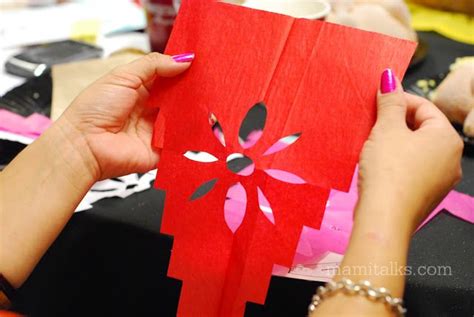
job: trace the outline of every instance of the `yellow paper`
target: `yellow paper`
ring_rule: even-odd
[[[412,15],[412,26],[415,30],[424,31],[434,31],[454,40],[468,44],[474,44],[474,18],[469,16],[466,14],[443,11],[430,8],[416,4],[407,1]]]
[[[70,37],[71,39],[92,44],[96,43],[97,38],[100,28],[100,21],[95,19],[87,19],[85,20],[81,20],[73,24]]]

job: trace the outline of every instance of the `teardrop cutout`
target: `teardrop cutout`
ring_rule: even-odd
[[[219,160],[216,157],[209,153],[201,151],[188,151],[184,153],[184,155],[185,157],[193,161],[205,163],[215,162]]]
[[[216,117],[213,113],[210,113],[209,118],[209,123],[211,126],[212,132],[213,134],[217,139],[224,147],[226,146],[224,133],[223,130],[223,129]]]
[[[280,139],[274,144],[269,148],[267,150],[263,155],[264,156],[272,154],[283,150],[289,146],[297,141],[301,135],[301,133],[297,133],[284,137]]]
[[[246,212],[247,198],[245,189],[240,182],[233,185],[228,189],[224,206],[224,215],[225,221],[230,230],[235,233],[242,223]]]
[[[217,178],[214,178],[200,185],[191,196],[190,198],[190,202],[191,201],[195,200],[204,196],[211,191],[214,187],[217,181]]]
[[[263,102],[259,102],[249,109],[249,110],[242,122],[239,131],[239,144],[245,149],[249,148],[256,144],[262,135],[265,125],[267,114],[267,108]]]
[[[273,224],[275,224],[274,215],[273,216],[273,211],[268,200],[265,196],[263,192],[260,188],[261,187],[257,187],[259,207],[262,212],[269,221]]]

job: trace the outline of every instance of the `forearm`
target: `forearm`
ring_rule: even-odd
[[[367,279],[375,287],[386,287],[394,297],[402,297],[405,283],[404,269],[406,265],[411,229],[406,227],[401,220],[397,226],[398,218],[383,216],[390,213],[378,213],[366,209],[375,208],[375,204],[370,205],[359,205],[355,213],[360,217],[356,219],[348,248],[334,280],[339,280],[344,277],[356,282]],[[383,303],[375,303],[362,296],[353,296],[340,293],[326,299],[316,311],[314,316],[350,315],[355,316],[390,316],[390,312]],[[391,208],[386,204],[378,204],[379,208]],[[397,207],[393,207],[392,213],[397,213]],[[363,213],[373,215],[370,217],[364,217]]]
[[[91,154],[79,133],[65,122],[59,120],[38,139],[19,154],[6,168],[0,175],[0,272],[16,287],[20,286],[26,279],[46,251],[61,231],[79,203],[94,182],[94,167],[89,163]]]

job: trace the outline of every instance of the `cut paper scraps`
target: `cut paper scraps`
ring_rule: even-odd
[[[76,208],[75,213],[93,208],[94,203],[101,200],[115,197],[124,199],[136,193],[151,189],[151,182],[156,178],[156,169],[155,169],[141,175],[134,173],[122,176],[112,179],[108,179],[96,182]]]
[[[166,191],[166,197],[161,232],[175,237],[167,275],[183,281],[178,309],[178,316],[244,316],[246,302],[264,303],[274,265],[291,267],[303,226],[319,229],[330,189],[348,191],[361,148],[375,120],[375,101],[380,75],[385,67],[391,67],[401,79],[415,48],[415,43],[319,21],[300,19],[213,1],[193,0],[183,2],[167,48],[167,55],[193,51],[197,56],[189,70],[177,77],[157,79],[149,103],[160,108],[154,131],[153,146],[162,150],[155,186]],[[256,129],[248,131],[246,121],[259,111],[261,121],[255,120]],[[246,203],[232,206],[234,195],[244,195]]]
[[[355,171],[349,192],[344,192],[332,190],[329,196],[321,227],[317,230],[308,227],[304,227],[298,245],[291,269],[290,270],[286,267],[274,266],[273,275],[307,280],[328,281],[336,271],[336,270],[348,245],[353,225],[353,212],[358,199],[357,184],[358,171]],[[431,213],[419,227],[418,231],[428,222],[439,213],[444,210],[461,219],[474,224],[474,197],[452,190],[445,198]]]
[[[35,139],[49,127],[51,123],[50,119],[40,114],[35,113],[27,117],[22,116],[4,109],[0,109],[0,139],[5,139],[22,143],[27,144],[31,143]]]
[[[75,212],[78,212],[93,208],[92,204],[100,200],[113,197],[125,198],[131,195],[151,188],[151,182],[155,179],[156,173],[156,169],[141,175],[135,173],[119,177],[115,179],[108,179],[97,182],[89,191],[76,208]],[[22,116],[4,109],[0,109],[0,139],[4,139],[25,144],[30,144],[44,132],[53,123],[50,119],[40,114],[35,113],[27,117]]]
[[[418,230],[427,223],[439,213],[444,210],[446,210],[453,215],[461,219],[474,224],[474,197],[452,190],[445,198],[425,220],[419,227]]]

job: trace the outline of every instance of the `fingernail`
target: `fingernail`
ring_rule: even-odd
[[[193,61],[194,57],[195,59],[195,54],[191,52],[187,53],[185,53],[172,56],[172,58],[175,62],[180,63],[184,63]]]
[[[392,70],[389,67],[382,72],[381,79],[380,89],[382,94],[388,93],[392,92],[396,90],[396,80]]]

